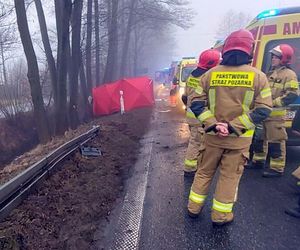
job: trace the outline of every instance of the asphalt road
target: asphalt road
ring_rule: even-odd
[[[285,208],[296,205],[297,197],[288,184],[292,179],[290,174],[300,163],[300,148],[288,148],[287,167],[284,177],[275,179],[266,179],[261,177],[261,170],[245,170],[239,189],[239,198],[234,207],[235,220],[232,224],[219,228],[214,228],[211,223],[210,216],[212,197],[215,181],[212,187],[204,209],[200,217],[196,219],[192,219],[187,216],[186,206],[192,180],[183,177],[183,163],[189,132],[182,112],[168,107],[168,103],[164,100],[165,94],[157,102],[155,123],[152,127],[153,145],[147,175],[147,183],[137,243],[136,247],[122,248],[117,249],[139,249],[143,250],[162,249],[259,249],[300,249],[300,220],[290,217],[283,212]]]

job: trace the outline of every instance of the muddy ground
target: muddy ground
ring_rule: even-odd
[[[152,115],[152,108],[142,108],[123,115],[116,114],[98,119],[87,125],[81,127],[78,131],[86,131],[94,125],[100,125],[100,135],[87,144],[101,149],[103,155],[96,158],[83,158],[79,151],[63,164],[61,168],[38,189],[36,193],[27,198],[4,222],[0,223],[0,249],[88,249],[93,243],[94,232],[100,229],[96,227],[109,219],[109,215],[115,204],[116,199],[122,196],[124,181],[130,174],[130,170],[134,164],[139,152],[139,141],[147,131]],[[7,168],[3,168],[1,177],[5,179],[13,173],[18,173],[18,166],[25,165],[49,152],[51,145],[54,147],[61,144],[55,140],[47,146],[37,148],[20,157]],[[71,137],[76,135],[69,132]]]

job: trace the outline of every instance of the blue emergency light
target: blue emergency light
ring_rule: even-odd
[[[273,10],[269,10],[261,12],[257,17],[257,19],[261,19],[267,17],[276,16],[279,12],[279,10],[277,9],[271,9]]]

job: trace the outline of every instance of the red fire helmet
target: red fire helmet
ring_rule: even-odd
[[[204,51],[200,54],[198,63],[198,67],[204,69],[209,69],[214,67],[219,64],[221,57],[220,53],[218,50],[214,49],[209,49]]]
[[[271,55],[272,54],[273,54],[281,59],[281,64],[291,64],[294,53],[294,50],[290,45],[286,44],[281,44],[270,50]]]
[[[229,51],[236,50],[242,51],[246,53],[250,56],[252,56],[253,52],[254,44],[254,40],[253,36],[251,32],[245,29],[241,29],[231,33],[226,39],[223,47],[222,54],[223,55],[227,52]]]

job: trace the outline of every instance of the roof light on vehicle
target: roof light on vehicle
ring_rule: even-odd
[[[257,17],[257,19],[259,19],[263,18],[277,15],[279,12],[279,10],[277,9],[271,9],[273,10],[269,10],[261,12]]]

